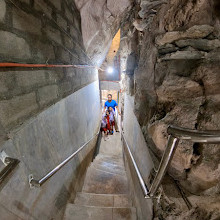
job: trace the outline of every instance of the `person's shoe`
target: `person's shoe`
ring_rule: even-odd
[[[115,131],[118,132],[119,132],[119,130]]]

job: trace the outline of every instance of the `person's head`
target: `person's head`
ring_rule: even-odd
[[[106,112],[106,116],[110,115],[110,113],[108,109]]]
[[[110,107],[108,109],[110,112],[114,110],[112,109],[114,108]]]
[[[112,100],[112,96],[113,95],[109,94],[108,94],[107,98],[108,96],[108,101],[111,101]]]

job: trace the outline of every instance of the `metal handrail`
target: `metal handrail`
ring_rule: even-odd
[[[149,191],[140,172],[138,167],[132,154],[129,146],[124,136],[123,132],[121,133],[126,146],[130,157],[132,161],[134,167],[138,177],[140,185],[144,194],[145,199],[146,198],[150,198],[149,195]]]
[[[17,159],[9,157],[3,150],[0,154],[0,156],[2,161],[5,165],[4,169],[0,172],[0,184],[1,186],[4,181],[5,183],[5,181],[15,168],[16,168],[20,161]]]
[[[167,130],[168,134],[169,134],[179,139],[193,141],[191,142],[202,143],[220,143],[220,130],[212,131],[209,130],[205,131],[201,131],[189,129],[177,127],[170,125]]]
[[[155,198],[155,195],[161,183],[164,176],[173,157],[176,149],[180,140],[188,140],[195,143],[220,143],[220,131],[216,130],[217,131],[200,131],[184,128],[173,126],[172,125],[168,127],[167,132],[169,135],[168,141],[159,166],[158,171],[157,171],[149,190],[148,189],[139,170],[128,144],[124,136],[123,132],[122,131],[122,136],[124,140],[125,144],[127,148],[139,180],[139,182],[143,191],[145,199],[146,198]],[[188,208],[190,208],[190,205],[188,204]]]
[[[169,135],[169,136],[166,148],[164,152],[157,172],[150,189],[149,196],[154,196],[158,189],[165,174],[172,159],[179,141],[180,140],[188,140],[195,143],[220,143],[220,131],[200,131],[184,128],[173,126],[172,125],[168,127],[167,131]]]
[[[30,188],[36,187],[40,187],[41,186],[51,177],[58,171],[66,164],[75,156],[92,140],[99,134],[100,130],[100,127],[98,131],[91,139],[90,139],[85,143],[76,151],[68,157],[62,162],[53,169],[46,174],[45,176],[38,180],[34,179],[32,174],[29,175],[29,182]]]
[[[149,196],[153,197],[156,193],[166,172],[170,163],[172,159],[177,146],[179,141],[178,138],[176,138],[170,135],[168,139],[167,145],[162,157],[158,170],[156,173],[156,176],[155,176],[150,188]]]

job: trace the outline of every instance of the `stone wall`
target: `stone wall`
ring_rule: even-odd
[[[0,26],[0,62],[13,62],[43,64],[86,64],[90,62],[86,54],[82,41],[80,26],[80,15],[74,4],[59,0],[53,1],[7,1],[1,0],[0,15],[1,13]],[[8,137],[11,130],[23,123],[28,119],[54,103],[97,79],[97,71],[93,68],[73,68],[0,68],[0,144],[4,142]]]
[[[73,200],[77,191],[80,191],[83,184],[84,176],[87,167],[92,160],[96,144],[97,136],[79,153],[67,164],[39,188],[30,189],[28,181],[28,176],[32,173],[35,179],[40,179],[78,149],[83,144],[89,140],[98,131],[100,115],[100,97],[98,88],[98,82],[94,82],[58,102],[34,118],[26,124],[20,127],[13,135],[1,148],[10,157],[16,158],[20,160],[20,164],[8,181],[1,185],[0,200],[0,219],[62,219],[63,212],[68,201]],[[1,210],[6,210],[4,216]]]
[[[82,30],[83,40],[86,50],[93,61],[95,63],[99,66],[102,64],[109,49],[113,38],[119,29],[123,19],[127,18],[127,15],[132,7],[134,2],[133,0],[123,0],[119,1],[113,0],[102,1],[86,0],[75,0],[76,5],[80,12],[82,20],[82,26],[81,24]]]
[[[128,93],[134,92],[134,110],[140,124],[149,148],[153,153],[155,162],[159,161],[165,148],[168,136],[166,130],[169,124],[200,130],[219,130],[219,105],[220,96],[219,92],[220,54],[219,50],[220,34],[219,5],[218,1],[169,0],[171,1],[137,1],[139,8],[134,16],[125,24],[123,29],[128,30],[125,36],[124,45],[128,43],[126,36],[130,39],[134,38],[136,33],[133,28],[134,26],[138,32],[137,48],[138,62],[133,79],[127,74],[124,79],[125,89]],[[220,175],[219,164],[219,145],[193,144],[189,142],[180,142],[168,172],[186,194],[193,205],[192,212],[187,212],[186,206],[180,196],[175,191],[176,185],[171,181],[163,184],[164,197],[159,204],[155,203],[159,208],[155,210],[155,219],[193,219],[194,215],[204,216],[204,219],[211,219],[215,216],[220,216],[219,211],[219,180]],[[121,57],[125,57],[125,63],[133,49],[128,44],[128,50],[122,50]]]
[[[123,128],[125,138],[128,144],[136,162],[144,181],[149,189],[150,187],[150,179],[152,171],[154,166],[142,132],[139,124],[133,110],[134,108],[134,98],[128,95],[125,95],[124,100]],[[131,195],[134,201],[135,206],[137,209],[137,213],[138,219],[143,220],[151,220],[153,217],[152,199],[145,199],[141,186],[132,162],[125,145],[124,148],[124,154],[126,169],[130,185],[130,189]]]
[[[0,198],[0,219],[61,219],[66,203],[80,189],[85,171],[92,158],[96,142],[96,138],[71,162],[62,169],[43,186],[39,189],[29,189],[28,175],[32,173],[36,179],[43,176],[76,150],[97,132],[99,122],[100,102],[97,70],[93,68],[50,68],[0,67],[0,151],[4,150],[10,157],[18,158],[21,162],[11,178],[1,186]],[[0,0],[0,63],[7,62],[42,64],[92,64],[86,53],[82,40],[80,15],[73,1],[49,0]]]

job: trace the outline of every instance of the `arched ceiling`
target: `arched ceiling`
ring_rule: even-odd
[[[119,0],[121,1],[113,0],[105,0],[107,1],[99,0],[75,0],[76,5],[80,12],[81,16],[81,26],[83,38],[84,45],[86,50],[88,54],[91,58],[94,63],[100,66],[104,60],[107,53],[111,45],[112,40],[119,28],[122,20],[131,8],[133,0]]]

